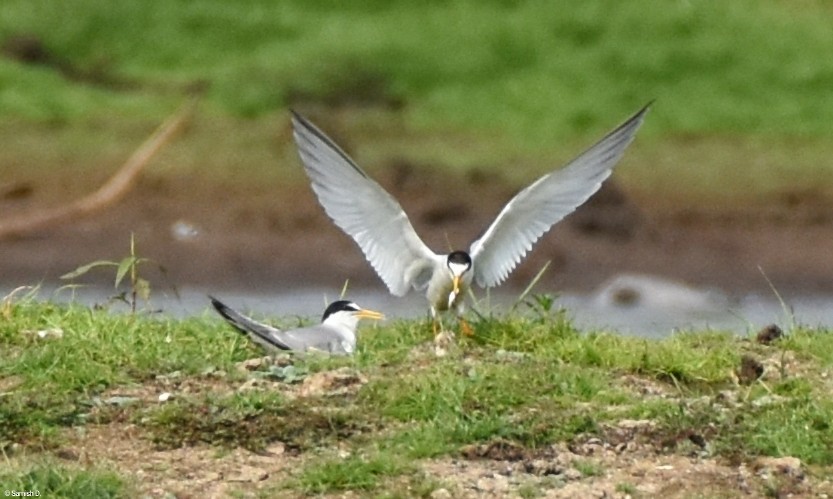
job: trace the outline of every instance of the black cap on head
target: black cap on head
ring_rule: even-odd
[[[329,316],[337,312],[344,311],[359,311],[360,309],[355,303],[347,300],[339,300],[331,303],[325,310],[322,319],[322,321],[326,320]]]
[[[466,266],[470,268],[472,264],[472,260],[469,254],[463,251],[453,251],[448,255],[447,260],[447,265],[452,263]]]

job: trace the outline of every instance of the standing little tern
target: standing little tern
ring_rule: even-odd
[[[281,330],[254,320],[235,311],[213,297],[209,297],[214,308],[230,324],[241,332],[248,335],[250,339],[269,350],[283,350],[303,352],[314,350],[330,353],[336,355],[350,355],[356,350],[356,330],[359,320],[363,318],[374,319],[384,319],[381,313],[361,308],[353,302],[343,300],[335,301],[328,306],[323,314],[322,323],[314,326],[288,330]]]
[[[561,169],[545,174],[512,198],[482,235],[472,243],[468,251],[453,251],[447,254],[436,254],[419,238],[399,203],[366,173],[337,145],[320,130],[299,114],[292,111],[294,136],[304,168],[311,180],[312,188],[329,217],[358,244],[368,260],[393,295],[404,296],[411,288],[425,290],[437,328],[438,312],[449,310],[462,314],[463,294],[473,280],[481,287],[493,287],[504,281],[537,240],[555,224],[573,211],[598,190],[633,139],[649,108],[649,104]]]

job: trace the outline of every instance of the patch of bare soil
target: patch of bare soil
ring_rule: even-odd
[[[339,289],[346,278],[354,285],[384,289],[354,242],[329,221],[307,185],[226,184],[209,178],[163,176],[147,174],[124,200],[107,210],[65,225],[0,241],[0,274],[4,287],[56,281],[60,275],[95,259],[119,259],[127,254],[131,231],[135,233],[139,255],[151,258],[166,269],[165,276],[146,270],[151,281],[218,290],[285,291],[296,286],[323,286]],[[506,286],[523,287],[548,260],[552,264],[542,283],[542,289],[586,291],[621,273],[645,273],[732,292],[769,291],[761,269],[781,292],[833,293],[833,200],[813,193],[786,193],[762,205],[718,209],[707,206],[668,207],[674,203],[636,201],[610,180],[594,198],[546,235],[513,274]],[[401,162],[392,164],[380,181],[401,203],[428,245],[440,251],[450,246],[464,248],[483,231],[517,189],[498,179],[475,171],[459,179],[466,188],[455,187],[429,170]],[[90,188],[73,178],[41,180],[33,179],[0,185],[0,209],[7,218],[78,197]],[[101,282],[110,281],[111,275],[100,273]]]
[[[722,460],[698,455],[699,448],[693,445],[688,454],[670,453],[639,437],[640,433],[651,433],[651,421],[624,421],[608,429],[611,439],[592,438],[580,443],[555,445],[532,452],[507,444],[502,447],[496,444],[475,446],[460,457],[426,461],[421,466],[422,471],[440,484],[430,495],[434,498],[520,497],[526,491],[542,491],[547,498],[706,497],[828,497],[833,495],[833,482],[820,480],[807,473],[800,460],[793,458],[761,458],[750,464],[733,465]],[[282,443],[275,443],[259,454],[240,448],[225,450],[203,444],[167,450],[158,450],[131,424],[92,425],[76,435],[59,455],[78,464],[110,467],[134,482],[142,494],[151,497],[251,497],[264,490],[276,490],[302,466],[305,457],[286,452]],[[341,497],[358,497],[354,492]]]
[[[792,457],[759,458],[750,463],[731,463],[727,459],[711,457],[704,441],[690,435],[671,444],[651,420],[622,420],[602,427],[599,436],[588,436],[538,449],[529,449],[511,442],[499,440],[465,447],[457,457],[423,461],[418,467],[436,484],[430,498],[483,498],[520,497],[531,492],[547,498],[708,497],[828,497],[833,495],[833,483],[809,472],[800,460]],[[303,465],[306,454],[291,452],[280,440],[257,453],[240,448],[226,449],[200,444],[163,450],[153,445],[141,427],[121,422],[112,422],[106,425],[88,425],[81,431],[68,431],[66,445],[55,454],[77,464],[112,468],[131,480],[145,497],[253,497],[264,491],[295,495],[283,486]],[[344,372],[321,373],[297,390],[297,396],[314,396],[339,392]],[[655,396],[664,396],[666,389],[651,389]],[[358,493],[348,492],[334,497],[358,497]],[[634,378],[637,384],[652,383]]]
[[[714,431],[708,424],[698,429],[682,430],[671,434],[651,420],[622,419],[614,422],[602,424],[596,434],[581,435],[571,441],[531,450],[511,441],[497,440],[464,448],[458,457],[426,461],[422,468],[428,476],[436,477],[441,486],[430,495],[434,498],[479,498],[522,497],[524,493],[536,493],[535,497],[560,498],[616,498],[645,497],[681,498],[702,497],[833,497],[833,484],[827,471],[820,473],[808,467],[797,458],[789,456],[747,459],[715,455],[711,446]],[[676,400],[684,410],[692,410],[699,406],[713,404],[714,400],[684,398],[673,386],[649,378],[627,375],[621,381],[646,399],[657,398]],[[793,356],[774,353],[761,355],[762,381],[773,383],[784,372],[799,379],[806,367]],[[738,386],[715,395],[719,404],[730,410],[741,408],[742,388]]]
[[[255,453],[240,448],[224,450],[204,444],[167,450],[156,449],[150,441],[140,435],[140,430],[131,424],[110,424],[106,425],[90,425],[67,446],[70,455],[81,464],[110,467],[136,484],[142,493],[152,497],[171,497],[186,498],[207,497],[218,498],[231,496],[233,491],[255,492],[275,483],[286,477],[299,458],[284,454],[284,446],[279,443],[269,447],[262,453]]]
[[[80,430],[67,430],[65,445],[55,453],[60,458],[80,465],[110,468],[127,478],[147,497],[178,498],[252,496],[264,489],[275,490],[300,468],[305,455],[289,440],[276,433],[270,444],[256,450],[193,442],[175,446],[154,443],[153,430],[145,426],[126,422],[117,409],[105,415],[92,411],[90,419],[104,418],[108,424],[88,424]],[[298,398],[354,394],[368,380],[350,369],[342,368],[308,375],[300,383],[283,383],[260,378],[251,378],[235,387],[222,381],[224,374],[195,377],[165,376],[141,386],[117,389],[102,395],[101,400],[130,399],[147,407],[164,404],[173,399],[202,394],[218,394],[255,390],[283,393],[290,401]],[[239,369],[246,371],[258,368],[265,362],[273,362],[274,358],[254,358],[240,364]],[[313,425],[308,414],[298,413],[290,426]],[[173,428],[172,431],[187,432],[188,428]],[[278,366],[286,359],[279,358]],[[170,395],[162,400],[161,394]]]
[[[607,498],[652,497],[684,498],[695,497],[822,497],[833,493],[833,483],[819,481],[808,476],[797,458],[762,458],[749,465],[734,466],[719,459],[698,456],[694,451],[689,455],[667,454],[651,444],[640,443],[631,435],[642,427],[651,428],[650,421],[623,421],[609,431],[625,435],[623,441],[615,445],[610,441],[594,438],[577,445],[557,444],[532,455],[517,457],[512,453],[508,459],[487,455],[480,459],[441,459],[425,464],[424,471],[445,481],[447,486],[433,491],[432,498],[453,497],[475,498],[520,497],[523,491],[545,491],[541,497],[554,498]]]
[[[429,492],[432,498],[493,498],[529,496],[554,498],[703,497],[833,497],[833,486],[828,470],[820,473],[791,456],[740,459],[716,455],[711,447],[710,425],[669,434],[654,421],[623,419],[601,425],[596,432],[540,448],[529,448],[511,441],[497,439],[464,447],[456,456],[422,461],[416,466],[435,488]],[[109,467],[130,479],[145,497],[254,497],[259,493],[297,495],[285,486],[301,470],[310,451],[296,448],[284,437],[277,436],[256,452],[238,447],[197,443],[173,447],[154,445],[148,427],[113,418],[106,424],[89,424],[80,429],[67,429],[65,446],[55,452],[58,457],[77,464]],[[134,397],[147,407],[159,404],[158,393],[170,391],[175,396],[255,390],[283,393],[289,400],[338,396],[354,396],[368,380],[349,367],[314,373],[298,383],[286,383],[254,378],[237,383],[221,382],[222,375],[191,378],[168,376],[139,387],[123,388],[102,396]],[[714,400],[684,398],[673,386],[650,378],[627,374],[621,382],[645,398],[676,399],[687,411],[701,405],[713,406]],[[764,382],[773,382],[784,373],[800,378],[806,366],[791,354],[760,351]],[[742,407],[742,385],[714,395],[727,410]],[[258,358],[239,363],[239,370],[257,369],[274,359]],[[331,497],[359,497],[360,493],[348,492]],[[296,425],[304,425],[304,416],[299,413]],[[324,452],[338,452],[337,443]],[[382,426],[372,431],[385,432]]]

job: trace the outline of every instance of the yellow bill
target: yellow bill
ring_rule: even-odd
[[[381,320],[385,319],[385,315],[379,312],[365,309],[362,309],[354,313],[354,315],[360,318],[365,319]]]

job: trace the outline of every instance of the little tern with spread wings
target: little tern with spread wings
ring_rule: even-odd
[[[227,322],[258,344],[271,351],[279,350],[304,352],[311,351],[320,351],[336,355],[349,355],[354,353],[356,345],[356,329],[360,319],[365,318],[378,320],[385,318],[381,313],[360,308],[355,302],[341,300],[331,303],[324,312],[321,324],[297,329],[281,330],[254,320],[235,311],[216,299],[209,296],[214,308]]]
[[[464,293],[474,280],[480,287],[493,287],[504,281],[540,237],[554,225],[581,205],[600,188],[633,139],[649,108],[649,104],[561,169],[545,174],[513,197],[481,236],[471,244],[469,250],[438,254],[429,249],[416,233],[399,203],[376,182],[369,177],[346,153],[318,128],[296,112],[292,112],[294,136],[303,165],[320,203],[336,225],[355,240],[372,266],[394,296],[403,296],[412,288],[426,291],[436,331],[440,312],[452,310],[461,317]]]

